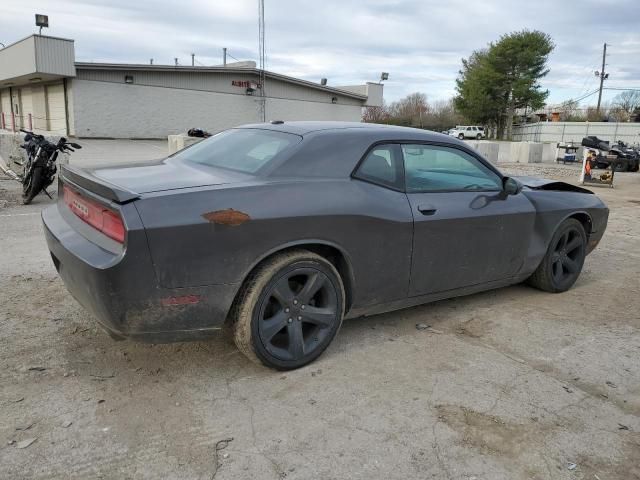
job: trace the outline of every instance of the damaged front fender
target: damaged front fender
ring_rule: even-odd
[[[526,176],[515,176],[517,177],[512,177],[522,185],[534,190],[560,191],[569,192],[573,192],[589,194],[594,194],[594,192],[584,188],[560,181]]]

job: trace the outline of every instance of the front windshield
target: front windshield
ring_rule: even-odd
[[[184,160],[210,166],[225,168],[251,174],[255,173],[285,151],[301,141],[301,136],[277,131],[258,129],[232,129],[220,133],[211,137],[175,154],[172,158]]]

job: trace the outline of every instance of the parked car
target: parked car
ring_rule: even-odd
[[[486,137],[485,132],[483,127],[479,126],[457,126],[449,131],[449,135],[456,137],[460,139],[477,139],[479,140]]]
[[[167,158],[142,165],[131,164],[85,169],[65,164],[59,175],[59,201],[42,212],[47,242],[55,266],[69,291],[113,337],[156,342],[201,339],[228,324],[239,349],[251,359],[277,369],[295,369],[316,359],[334,339],[344,318],[369,315],[523,282],[549,292],[562,292],[570,288],[579,276],[586,255],[596,247],[605,230],[609,210],[593,192],[563,182],[505,176],[477,152],[456,138],[416,129],[361,123],[321,122],[276,122],[244,126],[222,132]]]

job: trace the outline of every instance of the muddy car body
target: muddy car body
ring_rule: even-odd
[[[406,128],[354,123],[318,122],[281,122],[244,126],[215,136],[165,159],[142,164],[87,169],[65,166],[60,173],[58,204],[43,211],[46,238],[55,264],[68,289],[113,337],[155,342],[201,339],[226,324],[234,325],[236,342],[249,357],[276,368],[294,368],[313,360],[327,347],[344,318],[373,314],[530,280],[549,292],[567,290],[577,278],[586,254],[596,246],[605,231],[608,214],[606,206],[592,192],[561,182],[508,178],[463,142],[445,135]],[[569,253],[562,243],[579,245]]]

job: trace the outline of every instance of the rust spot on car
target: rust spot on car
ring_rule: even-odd
[[[217,224],[231,226],[237,226],[242,224],[251,219],[251,218],[247,213],[229,208],[227,209],[214,211],[203,214],[202,217],[211,222]]]

